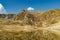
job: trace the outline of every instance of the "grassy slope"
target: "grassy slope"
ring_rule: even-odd
[[[54,28],[52,27],[48,27],[42,28],[43,27],[39,28],[35,28],[35,29],[30,26],[30,28],[28,25],[23,27],[24,26],[19,27],[21,26],[18,27],[18,25],[14,26],[16,25],[6,25],[8,26],[4,25],[6,27],[3,27],[0,31],[0,39],[3,40],[60,40],[60,31],[59,30],[55,30],[60,28],[58,27],[54,27],[55,29],[50,30],[52,29],[50,28]],[[24,27],[25,27],[25,28],[24,29]]]
[[[0,39],[3,40],[60,40],[60,29],[59,31],[60,27],[60,22],[53,24],[48,27],[45,27],[35,28],[32,26],[28,25],[24,26],[16,25],[1,25],[2,28],[0,28]]]
[[[46,12],[40,15],[37,15],[37,18],[40,19],[38,22],[46,22],[47,24],[46,25],[48,25],[49,24],[49,26],[46,27],[44,27],[45,26],[45,24],[42,26],[41,27],[34,26],[35,25],[31,26],[31,25],[23,25],[21,24],[21,21],[11,21],[11,20],[9,21],[8,20],[2,20],[2,19],[0,20],[1,22],[0,22],[0,40],[60,40],[60,19],[59,18],[60,18],[60,12],[59,11],[57,12],[57,11],[49,11],[49,12]],[[55,18],[57,16],[58,18],[57,19]],[[55,22],[55,20],[59,20]],[[41,24],[38,23],[40,26]],[[54,18],[54,20],[51,19]],[[47,15],[49,15],[47,16]],[[16,23],[18,23],[16,24]],[[49,17],[48,16],[49,16]],[[46,21],[47,20],[47,21]],[[51,20],[52,20],[52,21]],[[7,22],[6,21],[7,21]],[[51,23],[52,22],[52,23]]]

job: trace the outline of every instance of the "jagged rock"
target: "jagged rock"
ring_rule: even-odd
[[[35,20],[35,16],[30,13],[30,12],[23,10],[22,12],[14,17],[14,20],[20,20],[24,22],[24,24],[28,24],[33,25]]]

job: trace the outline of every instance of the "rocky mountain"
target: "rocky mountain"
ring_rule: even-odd
[[[8,15],[5,14],[0,14],[0,18],[5,18],[6,15],[8,17],[8,19],[11,19],[15,21],[18,21],[19,22],[19,21],[22,21],[22,23],[20,23],[20,24],[24,24],[24,25],[34,25],[39,27],[42,27],[43,26],[44,27],[48,26],[57,22],[60,20],[60,9],[54,9],[54,10],[45,11],[45,12],[36,12],[36,13],[33,12],[32,14],[31,12],[24,10],[20,13],[19,14],[8,14]],[[20,20],[18,21],[18,20]],[[19,24],[19,23],[18,23]]]
[[[1,3],[0,5],[0,14],[7,14],[7,13],[5,9]]]
[[[17,15],[14,16],[14,20],[20,20],[24,22],[26,24],[34,25],[33,24],[35,23],[36,17],[28,11],[23,10],[22,12]]]
[[[13,18],[11,17],[15,14],[8,14],[5,9],[3,5],[1,3],[0,6],[0,18],[4,18],[6,19]]]

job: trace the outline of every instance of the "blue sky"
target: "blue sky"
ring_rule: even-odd
[[[41,10],[39,11],[44,10],[48,10],[58,8],[60,9],[60,0],[0,0],[0,3],[4,6],[8,13],[19,13],[21,10],[26,9],[29,7],[32,7],[36,10]]]

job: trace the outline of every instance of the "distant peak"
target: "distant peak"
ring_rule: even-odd
[[[56,10],[60,10],[60,9],[56,8],[54,9]]]
[[[6,10],[2,4],[0,2],[0,14],[7,14]]]
[[[1,3],[0,5],[0,9],[3,7]]]

